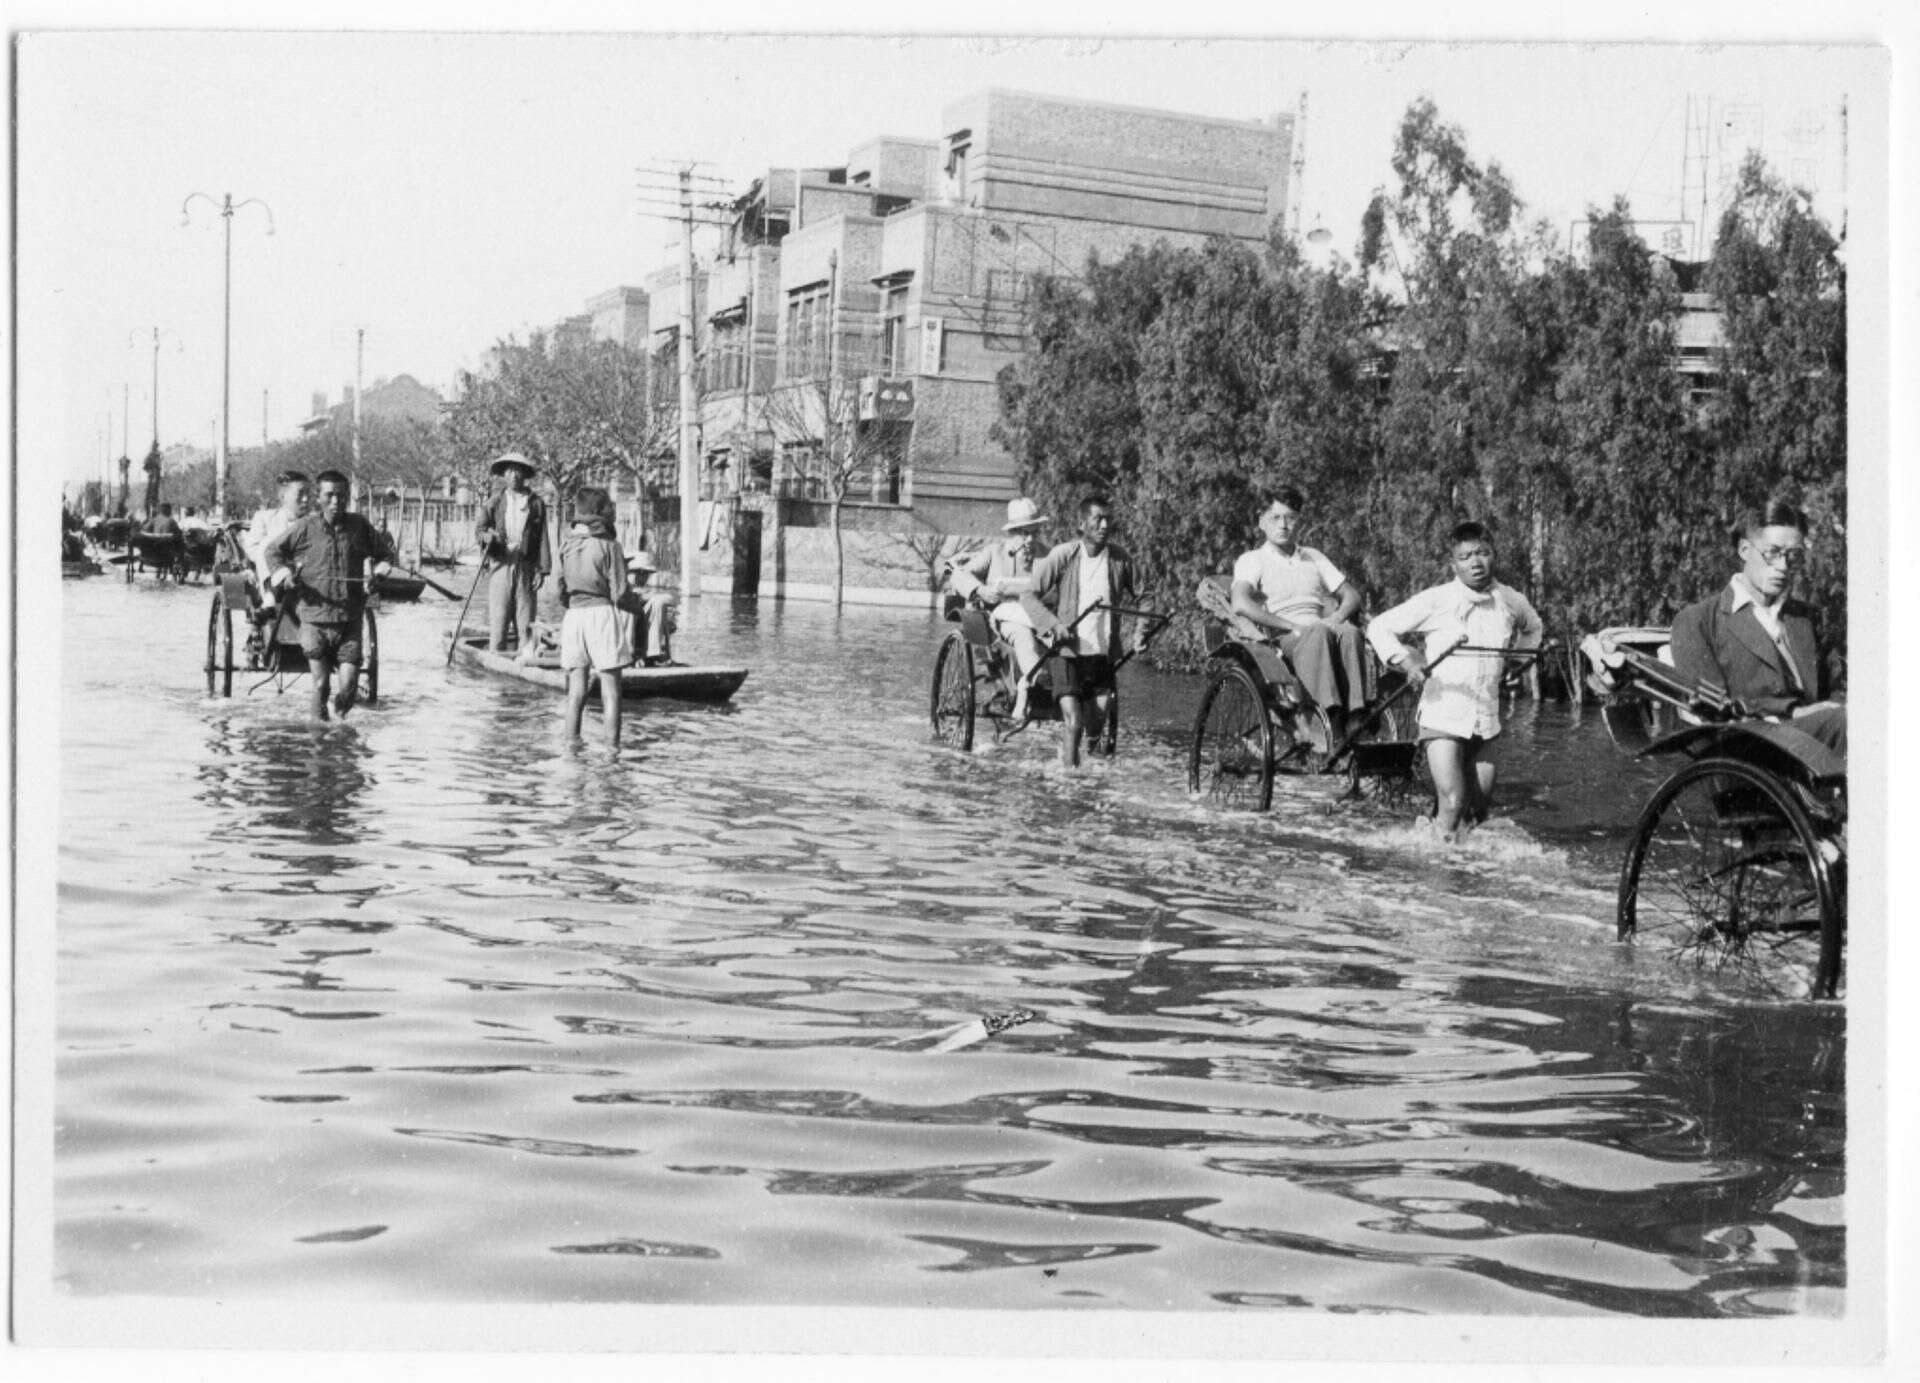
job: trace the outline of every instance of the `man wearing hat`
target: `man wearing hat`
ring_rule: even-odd
[[[1010,536],[967,558],[955,558],[951,565],[954,588],[964,595],[979,594],[983,600],[995,602],[991,618],[995,627],[1012,645],[1018,675],[1012,716],[1016,724],[1027,719],[1029,682],[1042,657],[1033,619],[1019,598],[1034,590],[1030,574],[1039,546],[1039,535],[1049,521],[1032,499],[1022,497],[1009,501],[1003,532]]]
[[[510,621],[518,640],[526,640],[532,627],[536,592],[552,567],[546,532],[547,514],[543,501],[528,488],[535,468],[525,455],[512,450],[492,461],[490,474],[504,479],[500,490],[478,519],[477,532],[483,563],[493,567],[489,588],[489,649],[495,652],[503,652]]]
[[[647,588],[657,566],[649,551],[644,548],[626,557],[629,585],[621,605],[634,616],[633,648],[635,662],[647,666],[667,666],[672,664],[670,638],[675,629],[673,597],[665,592]]]

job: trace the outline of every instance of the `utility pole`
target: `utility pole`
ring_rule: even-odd
[[[224,521],[228,472],[228,438],[230,414],[231,340],[231,232],[234,213],[249,205],[259,205],[268,216],[268,235],[275,234],[271,208],[263,201],[252,197],[235,204],[231,193],[227,193],[218,207],[224,226],[223,290],[222,405],[216,446],[215,507],[217,520]],[[196,191],[185,199],[182,206],[182,223],[186,224],[189,205],[197,198],[214,205],[212,197]]]
[[[695,339],[694,334],[695,301],[694,216],[690,167],[683,167],[678,174],[683,230],[683,251],[678,352],[679,452],[681,503],[681,593],[684,598],[700,594],[698,562],[699,511],[698,488],[699,471],[695,437],[694,360]]]
[[[356,332],[356,359],[352,422],[352,460],[356,484],[360,478],[361,452],[361,404],[365,327],[357,327]]]
[[[268,412],[269,390],[263,388],[262,395],[262,447],[264,451],[268,444]]]

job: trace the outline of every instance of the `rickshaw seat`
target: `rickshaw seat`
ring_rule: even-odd
[[[1214,574],[1202,578],[1196,591],[1196,600],[1208,617],[1203,627],[1207,653],[1212,656],[1230,643],[1255,666],[1264,681],[1291,705],[1303,705],[1310,700],[1282,651],[1263,637],[1263,633],[1233,610],[1231,602],[1231,576],[1224,574]]]
[[[963,638],[970,644],[983,649],[992,647],[994,640],[988,611],[970,608],[960,612],[959,621]]]

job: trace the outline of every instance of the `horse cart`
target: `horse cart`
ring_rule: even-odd
[[[1635,756],[1676,758],[1679,766],[1656,788],[1635,823],[1619,878],[1616,920],[1618,938],[1659,945],[1683,963],[1720,973],[1781,998],[1836,998],[1841,991],[1846,920],[1847,771],[1844,758],[1791,721],[1755,718],[1719,687],[1686,679],[1666,660],[1667,629],[1614,627],[1590,636],[1581,643],[1590,686],[1602,699],[1602,715],[1616,745]]]
[[[1039,639],[1044,660],[1034,672],[1028,694],[1027,717],[1014,719],[1018,673],[1012,646],[992,624],[989,605],[980,595],[950,592],[944,606],[947,619],[959,625],[942,640],[935,657],[931,687],[930,718],[935,740],[966,752],[974,747],[977,722],[983,717],[994,723],[996,740],[1003,740],[1034,723],[1062,720],[1062,712],[1052,689],[1049,668],[1053,653],[1071,641],[1081,621],[1116,610],[1122,617],[1139,621],[1134,646],[1115,660],[1116,671],[1145,647],[1168,623],[1171,617],[1146,609],[1097,603],[1068,623],[1056,625]],[[1117,747],[1121,697],[1117,689],[1110,696],[1107,714],[1089,737],[1094,751],[1111,756]],[[1048,621],[1035,617],[1036,626]]]
[[[257,678],[249,692],[270,684],[277,694],[310,669],[300,642],[300,623],[292,608],[291,591],[274,607],[263,603],[259,582],[239,543],[237,523],[218,531],[215,584],[208,625],[205,667],[208,696],[232,697],[235,677]],[[369,704],[377,703],[379,688],[379,646],[375,599],[370,598],[363,615],[362,661],[359,667],[359,699]]]

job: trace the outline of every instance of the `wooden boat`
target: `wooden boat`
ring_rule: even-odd
[[[426,582],[421,578],[402,574],[397,571],[374,577],[372,590],[382,601],[411,603],[418,601],[426,588]]]
[[[657,698],[714,703],[725,702],[746,680],[749,669],[711,665],[655,667],[630,667],[621,671],[623,701]],[[453,649],[456,659],[481,670],[519,679],[562,692],[567,680],[555,657],[523,663],[513,654],[489,652],[485,635],[460,637]],[[589,685],[597,688],[597,677]]]

